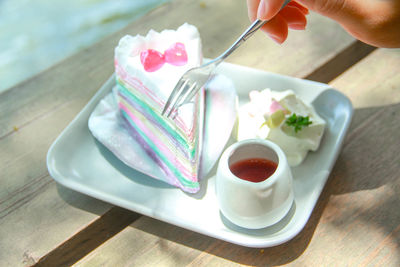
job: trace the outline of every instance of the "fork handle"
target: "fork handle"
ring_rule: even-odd
[[[249,38],[259,29],[266,23],[269,21],[265,21],[261,20],[257,19],[257,20],[253,22],[241,36],[234,42],[230,48],[225,51],[222,55],[220,55],[217,61],[219,63],[225,59],[227,57],[234,51],[244,42]],[[281,8],[282,9],[292,0],[285,0]]]

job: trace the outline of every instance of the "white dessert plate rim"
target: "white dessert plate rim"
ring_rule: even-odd
[[[203,182],[199,193],[191,195],[126,167],[104,147],[95,141],[88,128],[87,121],[92,111],[103,97],[109,93],[114,84],[113,79],[109,79],[55,141],[50,148],[47,155],[47,164],[50,175],[59,183],[66,187],[87,195],[165,222],[239,245],[259,248],[275,246],[288,241],[298,234],[306,224],[323,189],[338,155],[352,118],[353,110],[350,100],[341,93],[325,84],[281,75],[223,62],[217,71],[233,80],[239,97],[239,103],[246,101],[249,90],[260,90],[268,87],[274,90],[282,90],[291,89],[309,103],[313,102],[315,109],[327,122],[327,128],[318,151],[310,153],[301,165],[293,168],[295,201],[287,216],[275,225],[260,230],[250,230],[237,227],[225,219],[219,211],[214,189],[215,167]],[[232,138],[227,145],[234,142]]]

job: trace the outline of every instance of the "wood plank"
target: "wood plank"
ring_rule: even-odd
[[[400,66],[400,49],[379,49],[371,53],[372,56],[363,59],[361,67],[348,69],[343,75],[329,83],[334,87],[338,88],[344,93],[352,99],[353,105],[357,108],[381,106],[400,102],[400,95],[399,90],[400,78],[399,74]]]
[[[100,245],[114,235],[126,227],[126,225],[137,219],[141,215],[116,207],[114,207],[107,212],[94,222],[73,236],[68,240],[42,258],[37,262],[36,266],[68,266],[75,262]],[[81,248],[78,251],[77,248]]]
[[[32,193],[21,200],[23,202],[11,211],[4,217],[0,219],[0,266],[24,266],[33,264],[44,255],[48,253],[50,248],[55,248],[63,241],[74,235],[81,230],[81,228],[94,220],[109,209],[109,205],[96,200],[61,187],[57,187],[55,183],[47,177],[48,181]]]
[[[361,265],[398,266],[400,262],[400,255],[398,250],[400,237],[400,215],[397,211],[400,204],[400,175],[399,170],[400,152],[400,100],[395,92],[400,92],[400,73],[395,71],[400,69],[400,50],[378,49],[334,80],[331,85],[345,93],[351,98],[356,108],[353,121],[343,148],[326,186],[309,221],[301,233],[288,243],[273,248],[255,249],[242,247],[201,235],[143,216],[76,264],[78,266],[109,265],[142,265],[149,266],[156,264],[167,266],[233,266],[240,265],[263,266],[277,265],[326,266],[354,266]],[[134,240],[145,237],[148,242],[146,248],[133,251],[126,249]],[[376,101],[370,101],[369,94],[373,94]]]
[[[196,258],[203,253],[203,251],[219,243],[219,241],[211,238],[205,238],[200,234],[182,229],[147,217],[143,217],[124,230],[118,236],[124,235],[125,239],[113,238],[111,239],[85,258],[86,259],[74,265],[77,266],[102,266],[106,265],[127,266],[185,266],[191,263],[192,259]],[[156,231],[147,232],[148,226]],[[100,251],[106,252],[103,254],[99,254]],[[125,253],[128,247],[129,252]],[[114,257],[118,254],[120,256]]]
[[[234,39],[249,25],[244,1],[236,3],[227,0],[221,1],[188,1],[176,0],[157,9],[141,19],[89,48],[71,57],[31,79],[0,95],[0,238],[0,265],[23,265],[37,262],[52,250],[66,256],[63,244],[72,237],[98,220],[104,220],[102,216],[110,210],[112,206],[57,186],[48,175],[45,160],[47,150],[54,139],[81,109],[113,71],[113,50],[120,37],[127,33],[145,33],[152,28],[159,30],[166,28],[175,28],[187,21],[199,27],[203,40],[205,57],[214,57],[229,46]],[[303,78],[333,58],[335,54],[352,44],[353,40],[338,25],[313,13],[310,17],[310,29],[304,33],[293,32],[285,45],[280,47],[260,33],[256,34],[248,43],[234,54],[228,61]],[[108,233],[112,234],[114,230],[110,228]],[[72,259],[61,258],[64,262]],[[66,190],[68,197],[63,196]]]
[[[307,79],[317,81],[324,83],[328,83],[348,69],[352,66],[357,63],[365,57],[376,49],[376,48],[365,44],[360,41],[356,41],[351,45],[346,48],[339,53],[333,58],[329,61],[324,64],[305,77]]]

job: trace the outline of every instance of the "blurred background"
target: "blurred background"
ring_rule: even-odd
[[[129,23],[169,0],[72,0],[68,1],[54,0],[0,0],[0,93],[9,88],[38,73],[81,49],[85,48],[125,26]]]

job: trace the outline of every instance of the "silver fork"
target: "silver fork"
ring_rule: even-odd
[[[170,117],[174,110],[178,108],[182,105],[191,101],[191,100],[201,87],[207,82],[209,78],[213,73],[218,65],[231,54],[244,42],[256,32],[260,28],[268,21],[255,20],[246,30],[232,45],[232,46],[216,58],[198,67],[193,68],[186,71],[177,83],[171,94],[168,99],[163,109],[162,114],[163,116],[168,110],[167,117]],[[291,0],[285,0],[284,4],[282,5],[281,9],[287,5]]]

